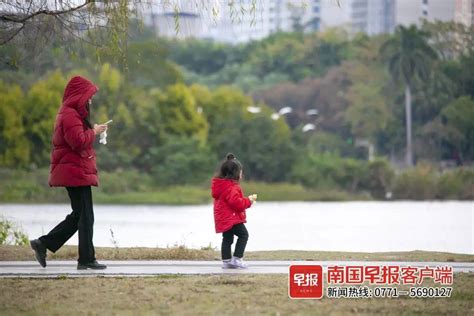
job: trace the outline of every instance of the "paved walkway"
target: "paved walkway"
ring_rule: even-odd
[[[221,269],[221,261],[108,261],[102,260],[101,263],[107,264],[108,268],[105,270],[76,270],[76,261],[48,261],[48,266],[45,268],[40,267],[36,261],[0,261],[0,277],[56,277],[60,276],[77,277],[104,276],[109,277],[128,276],[132,277],[143,276],[149,276],[167,274],[183,274],[188,275],[211,274],[287,274],[289,265],[292,264],[322,265],[325,272],[327,267],[337,265],[341,266],[346,265],[394,265],[420,267],[452,266],[455,272],[474,272],[474,263],[454,262],[405,262],[371,261],[247,261],[249,268],[244,270],[226,269]]]

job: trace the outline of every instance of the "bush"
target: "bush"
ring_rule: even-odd
[[[340,189],[355,192],[360,189],[365,176],[367,166],[366,162],[353,159],[343,159],[336,155],[327,154],[313,154],[303,155],[294,166],[290,176],[291,181],[303,184],[308,187],[322,189]]]
[[[0,169],[0,177],[2,180],[0,183],[0,196],[2,202],[65,202],[68,200],[65,190],[53,189],[49,187],[48,183],[49,169],[38,169],[33,171],[17,170]]]
[[[19,228],[13,223],[2,217],[0,217],[0,245],[27,245],[29,241],[28,236]]]
[[[199,140],[192,138],[174,137],[169,139],[165,145],[150,150],[150,154],[154,157],[156,163],[152,168],[152,172],[155,183],[162,186],[169,185],[176,185],[199,184],[209,179],[212,175],[214,171],[215,160],[208,147],[201,145]]]
[[[453,171],[447,172],[440,176],[438,180],[437,191],[436,197],[439,199],[449,199],[470,200],[474,200],[474,169],[470,168],[460,168]]]
[[[429,199],[433,199],[436,197],[437,185],[437,180],[433,168],[427,165],[419,165],[416,167],[408,170],[396,177],[393,191],[393,195],[395,199],[424,200]]]
[[[114,193],[135,192],[139,192],[148,191],[152,185],[152,178],[148,174],[142,173],[132,169],[133,170],[118,170],[110,172],[100,172],[99,176],[100,178],[100,184],[99,191],[105,193]]]
[[[432,199],[437,199],[444,200],[448,199],[461,200],[474,200],[474,169],[470,168],[460,168],[448,171],[443,174],[439,174],[435,169],[427,165],[420,165],[403,173],[396,177],[393,193],[395,199],[427,200]]]
[[[313,188],[332,189],[337,188],[337,185],[334,179],[334,175],[339,167],[339,157],[328,154],[316,155],[303,155],[294,165],[289,178],[293,182],[301,183],[302,185]]]
[[[376,159],[368,164],[366,175],[363,186],[366,190],[370,192],[371,196],[376,199],[385,199],[387,192],[391,191],[392,183],[394,179],[395,174],[390,164],[387,160],[383,159]]]

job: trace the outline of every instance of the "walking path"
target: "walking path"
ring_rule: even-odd
[[[76,270],[76,261],[49,261],[47,267],[43,268],[35,261],[0,261],[0,278],[9,277],[57,277],[61,276],[76,277],[104,276],[107,277],[134,277],[170,274],[196,275],[203,274],[287,274],[289,266],[293,264],[322,265],[325,272],[328,266],[363,265],[363,266],[374,265],[394,265],[418,267],[423,267],[452,266],[454,272],[474,272],[474,262],[410,262],[366,261],[245,261],[249,264],[249,268],[244,270],[226,269],[221,269],[221,261],[138,261],[134,260],[126,261],[109,261],[103,260],[99,262],[106,264],[108,268],[104,270]]]

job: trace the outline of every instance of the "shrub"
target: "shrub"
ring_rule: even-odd
[[[308,187],[322,189],[343,189],[354,193],[360,189],[366,173],[367,166],[366,162],[353,159],[344,159],[332,154],[324,153],[326,154],[312,154],[304,155],[295,163],[289,179],[294,182],[300,183]]]
[[[363,186],[367,190],[368,190],[373,198],[380,199],[384,199],[387,192],[391,191],[392,183],[394,179],[395,174],[390,164],[387,160],[379,158],[369,163],[367,168],[366,175]]]
[[[131,169],[132,170],[118,170],[110,172],[100,172],[100,184],[99,191],[106,193],[111,193],[138,192],[148,191],[152,185],[152,179],[149,175],[145,173],[141,173],[135,170]]]
[[[408,170],[396,177],[393,192],[394,198],[399,199],[422,200],[429,199],[433,199],[436,197],[437,181],[433,168],[427,165],[420,165],[416,167]]]
[[[15,224],[1,216],[0,221],[0,245],[6,245],[10,244],[17,245],[27,245],[29,241],[28,236]]]
[[[474,169],[470,168],[459,168],[452,171],[447,172],[440,176],[437,183],[437,193],[436,197],[440,199],[449,199],[470,200],[474,200]]]

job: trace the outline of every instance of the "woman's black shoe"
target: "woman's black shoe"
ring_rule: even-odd
[[[46,258],[47,254],[46,252],[46,248],[43,244],[39,239],[34,239],[36,240],[31,240],[30,243],[31,248],[34,250],[35,254],[35,256],[37,260],[43,268],[46,267]]]
[[[93,269],[97,270],[106,269],[107,267],[107,266],[103,264],[99,264],[95,259],[93,262],[87,263],[78,263],[77,268],[79,270]]]

